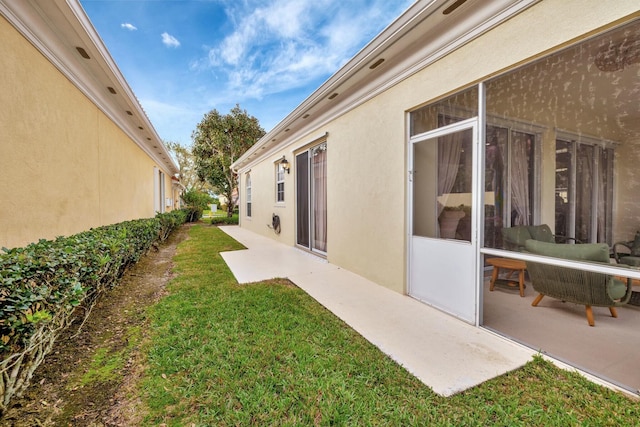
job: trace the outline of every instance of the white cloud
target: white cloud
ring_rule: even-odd
[[[176,48],[180,46],[180,42],[173,36],[167,33],[168,32],[163,32],[161,36],[162,36],[162,41],[167,47],[171,47]]]
[[[138,29],[133,24],[129,23],[123,23],[122,22],[121,27],[130,31],[135,31]]]
[[[284,0],[251,0],[232,2],[226,12],[230,22],[234,22],[234,29],[216,46],[210,49],[206,60],[191,63],[193,69],[206,63],[213,69],[217,77],[224,75],[228,80],[227,89],[234,97],[260,99],[264,96],[299,87],[319,78],[326,78],[337,70],[388,23],[390,12],[398,14],[409,4],[410,0],[399,2],[384,0],[298,0],[294,2]]]
[[[171,103],[151,98],[142,98],[140,102],[155,128],[161,138],[166,141],[176,141],[188,145],[190,142],[190,136],[195,127],[195,124],[201,120],[205,110],[201,107],[195,106],[190,102],[172,99]]]

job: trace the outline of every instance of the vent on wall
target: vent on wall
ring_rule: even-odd
[[[385,60],[384,58],[380,58],[369,67],[370,69],[374,69],[383,63]]]
[[[443,15],[447,15],[453,12],[454,11],[467,1],[468,0],[457,0],[443,11]]]
[[[90,57],[86,51],[86,50],[81,47],[76,47],[76,49],[81,56],[86,59],[90,59]]]

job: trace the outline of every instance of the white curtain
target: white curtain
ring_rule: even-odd
[[[577,148],[576,194],[576,216],[575,220],[576,226],[575,237],[584,243],[592,242],[592,238],[591,227],[593,193],[594,188],[593,183],[593,165],[594,161],[593,156],[594,147],[589,145],[579,144]]]
[[[441,196],[450,193],[455,183],[459,167],[463,138],[465,133],[462,131],[440,137],[438,141],[438,195]],[[438,204],[438,216],[444,208],[444,204]]]
[[[514,132],[511,148],[511,176],[512,208],[516,213],[512,226],[519,225],[530,225],[530,204],[529,181],[528,172],[529,174],[529,161],[527,153],[527,146],[531,141],[530,136],[525,134]]]
[[[606,219],[607,211],[606,207],[607,199],[606,195],[607,165],[607,158],[605,149],[601,149],[599,159],[597,175],[598,196],[597,205],[597,231],[596,242],[607,242],[608,237],[607,234]]]
[[[313,202],[314,224],[314,231],[313,248],[326,252],[327,248],[327,207],[326,166],[327,155],[326,150],[326,145],[324,144],[312,150],[313,186]]]

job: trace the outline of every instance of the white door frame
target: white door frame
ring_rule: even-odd
[[[477,116],[408,138],[408,221],[407,231],[408,246],[407,269],[408,291],[409,295],[441,310],[453,315],[470,324],[478,325],[481,316],[480,309],[480,291],[481,275],[479,265],[479,238],[478,219],[481,215],[477,206],[481,206],[481,177],[479,173],[482,162],[479,146],[481,122]],[[413,236],[414,194],[414,144],[427,140],[470,129],[473,131],[473,153],[471,237],[471,242],[418,236]]]

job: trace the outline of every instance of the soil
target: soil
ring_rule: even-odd
[[[13,398],[10,407],[0,419],[0,426],[24,427],[39,426],[132,426],[139,425],[144,413],[136,391],[136,384],[142,373],[144,360],[140,348],[145,339],[147,318],[146,314],[147,308],[155,303],[166,293],[165,288],[172,275],[172,261],[178,243],[188,238],[189,223],[175,231],[169,238],[140,259],[138,263],[127,271],[117,286],[99,298],[83,325],[84,313],[80,310],[73,324],[56,341],[53,352],[46,357],[44,362],[36,371],[29,387],[21,398]],[[111,355],[126,354],[126,362],[105,378],[95,379],[84,384],[82,378],[86,378],[98,348],[101,354]]]

